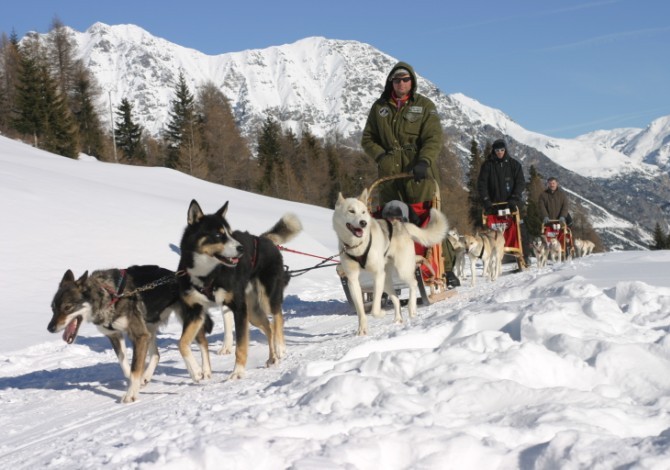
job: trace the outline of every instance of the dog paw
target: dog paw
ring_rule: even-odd
[[[394,324],[403,324],[403,318],[401,317],[395,317],[394,320]]]
[[[357,336],[366,336],[367,334],[367,328],[359,328],[357,334]]]
[[[203,373],[201,370],[197,370],[195,371],[191,371],[191,377],[194,383],[199,383],[203,378]]]
[[[239,369],[235,368],[228,378],[228,380],[236,380],[243,379],[245,374],[245,373],[244,369],[237,370]]]
[[[121,403],[132,403],[136,401],[137,399],[137,397],[135,395],[128,393],[124,395],[121,400]]]
[[[373,310],[372,308],[371,315],[375,318],[381,318],[385,316],[385,312],[383,311],[379,308],[374,308]]]
[[[217,352],[218,355],[225,355],[232,354],[232,347],[227,345],[225,345],[221,347]]]

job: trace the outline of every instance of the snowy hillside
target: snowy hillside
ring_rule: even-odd
[[[633,161],[646,163],[650,165],[655,165],[667,173],[670,169],[670,115],[654,120],[646,129],[627,128],[608,131],[599,131],[579,136],[576,140],[589,145],[614,149],[630,157]]]
[[[439,470],[446,469],[664,469],[670,459],[670,283],[669,252],[606,253],[520,273],[505,272],[496,282],[479,281],[475,289],[465,279],[455,298],[420,309],[417,317],[401,325],[391,323],[392,315],[370,321],[369,337],[355,337],[356,320],[345,300],[334,267],[313,270],[291,280],[284,305],[288,354],[276,368],[264,368],[268,348],[262,334],[252,328],[247,378],[227,382],[234,358],[214,354],[223,340],[221,315],[214,310],[215,328],[209,338],[214,377],[193,385],[177,348],[180,326],[174,318],[157,337],[161,360],[152,381],[140,393],[140,401],[127,405],[118,403],[127,385],[107,340],[90,324],[83,325],[76,343],[69,345],[45,329],[51,317],[50,302],[65,269],[72,268],[78,276],[84,271],[153,262],[174,269],[179,259],[170,246],[179,242],[190,200],[195,197],[209,213],[229,199],[232,226],[260,233],[288,210],[299,215],[305,231],[287,247],[301,253],[285,252],[285,263],[293,270],[314,265],[337,251],[328,209],[276,200],[207,183],[164,168],[143,168],[58,157],[0,136],[0,206],[2,213],[0,308],[6,320],[0,334],[0,468],[31,469],[275,469]]]

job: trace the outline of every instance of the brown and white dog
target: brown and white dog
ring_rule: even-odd
[[[489,229],[482,232],[479,232],[474,235],[462,235],[466,255],[470,258],[472,278],[471,285],[476,286],[476,260],[481,258],[483,265],[482,277],[487,277],[492,281],[498,278],[502,271],[502,261],[504,254],[504,235],[498,230]]]

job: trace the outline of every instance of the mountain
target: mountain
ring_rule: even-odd
[[[318,137],[336,136],[357,142],[371,104],[378,96],[388,71],[397,60],[369,45],[360,42],[311,37],[290,44],[211,56],[169,42],[133,25],[110,26],[97,22],[83,33],[72,31],[80,54],[106,92],[106,107],[126,98],[133,104],[137,119],[155,136],[160,133],[166,120],[177,77],[181,71],[194,93],[207,81],[214,83],[227,97],[244,136],[252,137],[258,125],[270,115],[298,134],[306,127]],[[650,233],[658,221],[665,227],[669,216],[670,180],[667,176],[670,116],[657,120],[645,130],[632,129],[606,132],[577,139],[557,139],[526,130],[501,111],[486,106],[462,94],[446,94],[427,79],[419,75],[419,90],[435,102],[454,151],[467,165],[471,138],[482,145],[498,136],[508,139],[512,153],[522,161],[527,170],[532,164],[545,176],[554,175],[581,200],[588,201],[584,208],[594,217],[600,208],[615,218],[596,228],[608,246],[623,249],[638,247],[651,241]]]

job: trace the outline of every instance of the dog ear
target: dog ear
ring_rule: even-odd
[[[229,201],[226,201],[224,205],[216,212],[216,215],[223,219],[224,217],[225,219],[225,214],[227,213],[228,205]]]
[[[74,276],[73,272],[69,269],[64,273],[62,280],[60,281],[60,285],[62,285],[67,282],[74,282],[75,279]]]
[[[88,271],[85,271],[83,275],[76,281],[78,284],[82,284],[87,281],[88,275]]]
[[[190,204],[187,215],[187,221],[189,225],[192,225],[199,221],[204,215],[199,205],[195,199],[193,199]]]
[[[338,198],[336,202],[336,205],[341,204],[344,202],[345,202],[345,198],[343,196],[341,192],[338,193]]]
[[[369,189],[365,188],[358,198],[360,201],[367,205],[368,199],[368,190]]]

